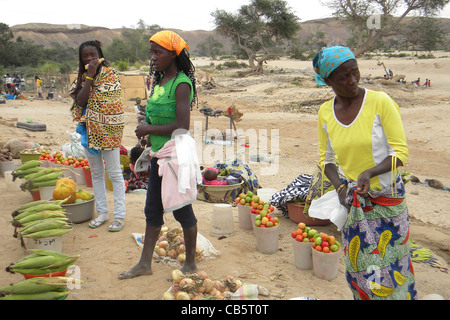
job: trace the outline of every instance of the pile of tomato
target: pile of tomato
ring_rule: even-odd
[[[298,230],[291,232],[291,237],[300,242],[311,242],[312,248],[319,252],[330,253],[339,251],[341,244],[336,240],[334,236],[321,232],[319,232],[313,228],[307,227],[305,223],[302,222],[298,224]]]

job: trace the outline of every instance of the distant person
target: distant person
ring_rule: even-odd
[[[141,98],[137,97],[135,100],[135,112],[137,116],[137,119],[138,123],[145,121],[146,117],[145,112],[145,105],[141,105]]]
[[[22,76],[20,79],[20,90],[21,92],[25,92],[26,90],[26,82],[24,77]]]
[[[202,176],[203,184],[206,185],[226,185],[229,183],[225,180],[218,179],[218,169],[211,167],[205,169]]]
[[[35,76],[36,92],[38,96],[39,99],[43,99],[42,92],[42,87],[43,81],[37,76]]]

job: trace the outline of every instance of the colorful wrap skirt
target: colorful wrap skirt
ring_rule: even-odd
[[[409,248],[409,220],[403,181],[400,176],[396,182],[393,190],[371,191],[368,197],[363,197],[356,194],[356,182],[350,180],[348,186],[347,203],[351,205],[347,222],[342,231],[342,248],[344,248],[344,258],[346,269],[346,279],[355,299],[370,300],[386,299],[399,300],[417,300],[417,294],[412,263]]]

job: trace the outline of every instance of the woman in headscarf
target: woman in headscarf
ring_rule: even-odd
[[[342,244],[346,269],[346,279],[355,299],[417,299],[414,276],[409,249],[409,221],[403,181],[397,168],[404,165],[408,158],[408,148],[398,105],[386,93],[373,91],[359,87],[360,73],[355,57],[349,48],[337,46],[324,49],[314,57],[313,66],[316,73],[316,83],[329,85],[335,93],[335,97],[321,106],[319,111],[318,128],[320,160],[319,164],[339,195],[340,202],[349,209],[348,219],[342,231]],[[336,158],[339,162],[339,169],[336,165]]]
[[[139,262],[131,269],[120,274],[119,279],[128,279],[138,276],[152,274],[152,258],[155,246],[159,236],[161,228],[164,223],[163,216],[164,212],[172,211],[175,218],[182,226],[186,251],[186,259],[181,269],[183,273],[198,271],[195,261],[196,251],[197,221],[191,205],[196,199],[197,182],[188,175],[189,190],[184,193],[180,192],[180,171],[173,168],[181,162],[178,143],[174,148],[175,141],[183,134],[178,134],[179,131],[187,132],[190,125],[190,110],[196,95],[196,91],[194,73],[195,69],[189,58],[187,43],[177,34],[171,31],[161,31],[152,36],[149,40],[150,44],[151,58],[150,73],[153,78],[151,91],[146,110],[146,121],[141,122],[136,129],[136,135],[139,139],[149,135],[150,155],[150,171],[145,209],[146,225],[143,250]],[[190,152],[196,155],[195,144],[183,152],[183,156]]]
[[[73,121],[78,121],[77,131],[81,136],[81,143],[87,150],[86,154],[90,167],[98,217],[89,222],[89,227],[97,228],[109,220],[105,181],[105,167],[113,186],[114,208],[114,220],[110,225],[108,231],[122,231],[126,212],[125,205],[125,185],[120,162],[120,148],[124,126],[124,116],[120,78],[118,72],[105,61],[100,41],[88,41],[81,44],[79,48],[79,67],[78,76],[70,88],[70,94],[74,101],[72,108]]]

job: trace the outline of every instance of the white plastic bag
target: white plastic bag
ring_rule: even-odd
[[[336,190],[331,190],[326,193],[321,197],[319,199],[313,200],[308,211],[309,217],[316,218],[325,220],[329,220],[337,226],[337,230],[340,231],[345,224],[347,220],[348,216],[348,212],[347,208],[340,204],[338,196]]]
[[[72,132],[67,131],[67,134],[69,134],[71,142],[64,144],[61,148],[62,153],[63,151],[64,157],[72,156],[77,158],[80,157],[86,158],[85,148],[81,145],[81,137],[79,133],[75,132],[70,133]]]

